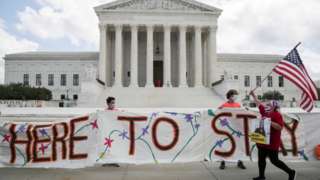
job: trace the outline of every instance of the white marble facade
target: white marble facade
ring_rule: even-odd
[[[193,1],[171,0],[134,0],[130,1],[118,1],[94,8],[99,18],[100,40],[99,80],[106,82],[106,87],[152,87],[156,86],[167,87],[196,87],[206,86],[217,80],[215,72],[215,65],[217,61],[216,52],[216,40],[217,20],[222,10]]]
[[[250,90],[255,87],[259,78],[264,78],[282,57],[277,55],[224,54],[217,54],[216,35],[218,28],[218,18],[221,14],[221,10],[193,0],[120,0],[102,5],[94,8],[99,19],[100,41],[100,52],[40,52],[9,54],[5,56],[5,84],[23,82],[23,74],[29,74],[30,86],[37,86],[35,74],[42,74],[43,80],[42,86],[52,90],[54,99],[60,99],[62,95],[78,95],[84,104],[90,101],[97,106],[103,106],[105,97],[111,95],[117,97],[119,106],[126,107],[214,107],[223,101],[225,91],[231,88],[238,89],[243,100]],[[299,93],[290,82],[284,80],[283,85],[279,85],[279,76],[273,73],[271,83],[266,82],[257,91],[258,96],[269,90],[277,90],[285,95],[285,100],[289,101],[293,98],[298,99]],[[54,86],[47,86],[48,74],[54,74],[55,82]],[[61,74],[66,74],[67,82],[65,86],[60,86]],[[79,74],[79,86],[72,83],[74,74]],[[222,78],[226,79],[220,84],[212,88],[212,84]],[[95,90],[90,92],[93,85]],[[165,101],[167,98],[170,102]]]

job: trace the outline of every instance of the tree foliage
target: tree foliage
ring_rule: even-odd
[[[284,100],[284,96],[278,91],[267,91],[269,92],[265,92],[262,97],[263,100]]]
[[[51,91],[45,88],[43,88],[37,87],[39,88],[34,87],[26,86],[22,84],[11,84],[9,85],[0,85],[0,99],[3,100],[50,100],[52,99],[52,95]]]

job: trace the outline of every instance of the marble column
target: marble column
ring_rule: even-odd
[[[122,25],[115,25],[116,32],[115,47],[115,79],[114,86],[117,87],[121,87],[123,86],[122,79],[122,73],[123,65],[122,67],[123,61],[123,59],[122,42],[123,41],[122,30],[123,29]]]
[[[130,79],[130,87],[138,87],[138,61],[137,63],[138,57],[138,26],[136,25],[131,25],[131,56]]]
[[[187,72],[186,65],[186,28],[188,27],[184,26],[179,26],[179,36],[180,34],[179,41],[179,87],[187,87],[186,72]]]
[[[163,87],[171,87],[171,27],[167,25],[165,25],[164,28],[164,70]]]
[[[154,41],[153,35],[154,33],[154,29],[153,25],[147,25],[147,54],[146,69],[147,67],[146,74],[146,87],[154,87],[153,78],[153,71],[154,53],[153,55]]]
[[[99,63],[99,80],[100,80],[105,83],[105,87],[107,85],[106,70],[107,51],[106,45],[107,46],[106,40],[107,32],[107,25],[103,24],[99,24],[100,34],[100,46]]]
[[[209,45],[208,56],[209,54],[208,61],[209,71],[208,82],[209,80],[208,85],[210,87],[212,87],[212,83],[216,82],[218,80],[217,77],[217,68],[216,70],[217,63],[217,59],[216,42],[216,36],[217,26],[210,26],[209,29]]]
[[[202,59],[203,61],[202,54],[202,41],[201,34],[202,36],[202,31],[200,26],[196,26],[195,29],[195,87],[199,87],[203,85],[202,80]]]

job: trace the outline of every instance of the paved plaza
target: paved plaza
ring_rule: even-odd
[[[245,162],[247,169],[243,170],[237,168],[235,163],[227,164],[227,168],[224,170],[219,170],[219,163],[203,162],[193,162],[195,163],[177,164],[145,165],[135,165],[121,164],[121,168],[113,167],[93,167],[82,169],[69,170],[67,169],[26,169],[4,168],[0,168],[0,180],[41,180],[45,179],[56,180],[249,180],[257,175],[257,164],[253,162]],[[320,180],[320,162],[290,162],[289,166],[296,169],[298,173],[297,180]],[[266,173],[266,178],[272,180],[287,180],[287,175],[269,163],[268,162]]]

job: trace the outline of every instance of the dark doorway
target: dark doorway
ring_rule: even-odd
[[[162,87],[163,85],[163,61],[154,61],[153,68],[154,72],[153,70],[154,83],[155,87]]]

